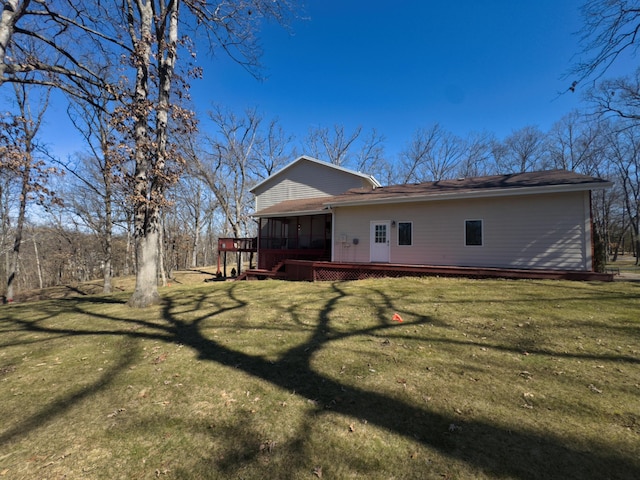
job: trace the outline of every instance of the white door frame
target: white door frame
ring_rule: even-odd
[[[390,260],[390,224],[391,224],[390,220],[370,221],[370,262],[388,263]],[[383,228],[377,228],[378,226]]]

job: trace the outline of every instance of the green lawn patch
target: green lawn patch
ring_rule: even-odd
[[[335,479],[552,478],[640,479],[640,284],[423,278],[419,279],[386,279],[339,283],[298,283],[277,281],[184,283],[161,289],[163,305],[136,311],[124,305],[130,293],[63,298],[0,307],[0,479],[63,478]]]

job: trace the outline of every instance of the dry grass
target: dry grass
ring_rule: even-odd
[[[447,279],[389,279],[341,283],[237,282],[204,283],[192,273],[162,291],[164,305],[141,311],[126,308],[128,293],[60,299],[5,306],[0,309],[0,478],[293,478],[421,478],[622,478],[640,478],[640,283],[596,283]],[[400,314],[404,322],[392,321],[393,313]]]
[[[619,269],[621,273],[625,273],[640,274],[640,267],[636,263],[636,258],[631,255],[628,254],[624,255],[620,255],[616,262],[611,262],[606,266]]]

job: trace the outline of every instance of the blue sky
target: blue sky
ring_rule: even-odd
[[[307,0],[305,19],[295,21],[290,32],[273,25],[267,26],[261,35],[265,81],[257,81],[242,68],[222,56],[208,58],[204,46],[200,48],[198,61],[204,68],[204,79],[193,83],[192,92],[195,107],[202,115],[215,103],[240,111],[254,106],[268,119],[277,117],[285,130],[301,142],[310,128],[343,125],[348,132],[361,125],[364,132],[374,128],[386,138],[385,149],[389,160],[394,160],[416,129],[438,123],[447,130],[462,136],[475,132],[493,132],[500,138],[524,126],[535,125],[544,131],[565,114],[584,105],[580,93],[560,95],[572,81],[563,77],[579,49],[577,32],[581,26],[580,7],[582,0],[462,0],[454,1],[404,0],[389,1]],[[46,128],[50,143],[66,137],[59,133],[60,122],[50,122]],[[623,64],[611,73],[630,73]],[[56,150],[67,150],[72,147],[58,144]]]

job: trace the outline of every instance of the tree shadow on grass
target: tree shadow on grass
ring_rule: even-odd
[[[455,435],[449,427],[459,421],[458,417],[444,414],[373,391],[344,384],[315,370],[312,362],[315,354],[333,342],[354,336],[377,335],[392,331],[399,326],[384,319],[389,309],[395,310],[395,303],[380,290],[373,293],[384,300],[378,308],[379,324],[350,331],[338,331],[330,322],[341,301],[348,296],[340,283],[333,286],[333,295],[319,310],[312,326],[305,321],[309,334],[305,340],[291,348],[275,360],[233,349],[206,335],[207,322],[225,313],[242,310],[248,303],[237,294],[235,285],[229,286],[223,299],[217,300],[202,292],[189,298],[166,297],[162,312],[162,323],[130,318],[115,318],[106,314],[86,313],[102,320],[111,320],[113,328],[81,331],[50,327],[40,322],[13,322],[26,330],[59,335],[119,335],[132,338],[143,338],[186,345],[196,351],[200,360],[231,367],[306,399],[318,406],[313,415],[336,414],[370,424],[424,445],[490,476],[531,480],[541,478],[640,478],[640,463],[623,456],[613,450],[586,451],[571,446],[559,439],[523,429],[513,430],[478,420],[464,421],[464,435]],[[125,353],[116,366],[93,385],[57,401],[2,435],[0,442],[11,440],[37,427],[49,418],[63,413],[76,403],[108,385],[113,377],[131,361]],[[230,474],[256,455],[256,445],[244,436],[247,441],[216,464],[218,468]],[[291,441],[293,452],[303,444],[308,432],[299,431],[298,438]],[[427,316],[401,325],[427,324],[434,321]],[[82,313],[82,305],[79,301],[75,306],[77,313]],[[240,423],[234,431],[239,434],[244,428]]]
[[[0,447],[27,435],[32,431],[43,426],[69,411],[82,401],[93,396],[103,390],[109,387],[113,380],[133,363],[137,355],[134,349],[128,348],[121,350],[122,354],[118,358],[116,364],[105,370],[103,374],[94,382],[81,388],[71,392],[53,401],[36,414],[29,417],[20,422],[0,435]]]
[[[378,393],[345,385],[314,370],[311,363],[314,353],[333,341],[351,336],[371,334],[393,328],[389,323],[377,327],[346,333],[335,332],[330,325],[330,317],[345,294],[338,284],[333,284],[334,295],[318,315],[318,323],[307,341],[289,350],[276,361],[268,361],[263,358],[230,349],[212,339],[204,337],[199,327],[208,315],[185,324],[171,314],[175,303],[169,299],[164,310],[165,321],[175,325],[176,340],[197,349],[200,359],[236,368],[317,403],[326,410],[368,423],[417,441],[444,454],[467,463],[491,476],[526,479],[551,478],[640,478],[640,465],[612,451],[585,452],[566,445],[558,439],[542,436],[533,432],[508,430],[482,421],[465,421],[467,435],[453,436],[449,427],[459,420],[455,417],[438,413]],[[422,318],[414,324],[430,322],[430,318]],[[482,438],[492,440],[484,445]],[[393,306],[389,300],[385,306]]]

